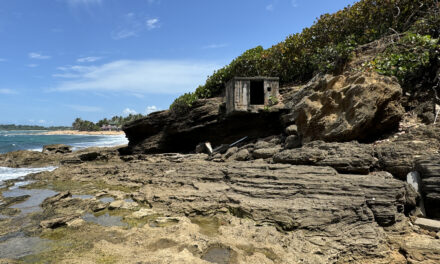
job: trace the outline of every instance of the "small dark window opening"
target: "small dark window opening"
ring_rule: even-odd
[[[267,87],[267,91],[270,92],[271,92],[271,87]]]
[[[250,84],[250,104],[253,105],[264,105],[264,81],[262,80],[260,81],[251,81]]]

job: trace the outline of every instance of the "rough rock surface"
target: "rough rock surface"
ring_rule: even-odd
[[[122,154],[137,153],[187,152],[192,152],[197,144],[208,141],[214,147],[225,143],[229,144],[246,136],[250,138],[258,138],[281,133],[283,128],[279,120],[280,112],[244,113],[226,116],[221,113],[220,106],[223,98],[210,98],[196,101],[190,111],[187,115],[177,116],[170,111],[155,112],[142,119],[135,121],[124,126],[123,129],[129,141],[128,147],[120,150]]]
[[[71,153],[72,151],[72,147],[64,144],[50,144],[52,145],[47,145],[43,146],[43,153],[61,153],[59,154]]]
[[[424,157],[434,155],[438,153],[440,146],[440,126],[436,125],[423,126],[423,125],[411,128],[405,133],[379,143],[375,144],[375,150],[379,165],[380,168],[389,172],[400,179],[405,180],[407,174],[414,170],[415,164],[416,161]]]
[[[374,156],[374,149],[372,145],[368,144],[362,144],[355,142],[350,142],[340,143],[336,142],[332,143],[328,143],[321,141],[316,141],[305,144],[302,148],[300,148],[285,150],[277,154],[273,158],[274,163],[286,163],[296,165],[304,165],[327,166],[332,167],[341,173],[354,173],[367,174],[375,167],[377,160]]]
[[[304,142],[321,139],[327,141],[371,140],[384,133],[396,129],[404,112],[399,100],[402,93],[402,89],[395,79],[372,73],[333,76],[329,75],[318,76],[313,79],[293,96],[287,104],[292,110],[292,117]]]
[[[102,163],[91,165],[82,164],[62,167],[51,174],[56,180],[64,179],[75,182],[94,181],[102,179],[112,186],[136,186],[138,191],[130,193],[139,201],[146,201],[157,212],[168,211],[175,215],[207,215],[226,211],[236,217],[251,219],[258,225],[268,225],[288,233],[277,238],[287,247],[286,253],[278,252],[281,264],[292,262],[288,256],[295,254],[296,262],[306,258],[309,263],[333,263],[350,252],[353,259],[369,257],[374,258],[386,255],[391,249],[386,247],[387,236],[380,226],[391,226],[402,220],[404,207],[408,202],[405,183],[394,179],[387,173],[380,172],[366,175],[338,174],[333,168],[322,166],[294,166],[286,164],[275,164],[244,162],[217,163],[214,167],[211,162],[200,160],[200,155],[183,155],[179,156],[165,155],[151,156],[141,156],[125,163]],[[228,246],[235,248],[239,246],[230,240]],[[303,244],[300,248],[296,247],[299,241]]]
[[[422,180],[422,194],[424,198],[426,212],[429,217],[440,218],[440,155],[435,155],[426,157],[417,161],[416,169],[420,172]]]

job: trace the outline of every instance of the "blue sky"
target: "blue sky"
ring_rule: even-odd
[[[247,49],[260,45],[267,48],[285,39],[288,35],[299,32],[305,27],[310,26],[320,14],[334,12],[354,2],[349,0],[186,0],[0,0],[0,123],[52,125],[70,125],[76,117],[94,121],[107,117],[132,113],[146,113],[156,110],[167,109],[174,99],[183,93],[191,91],[204,82],[213,71],[227,64]]]

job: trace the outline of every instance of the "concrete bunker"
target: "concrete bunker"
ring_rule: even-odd
[[[276,104],[279,102],[279,77],[271,77],[257,76],[255,77],[235,77],[226,84],[225,100],[226,100],[226,113],[241,112],[258,112],[258,111]]]

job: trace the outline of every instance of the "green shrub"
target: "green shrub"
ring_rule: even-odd
[[[440,47],[438,44],[438,39],[434,39],[427,35],[422,35],[411,33],[407,33],[394,45],[388,48],[367,65],[381,74],[397,77],[405,90],[412,90],[411,86],[412,80],[423,77],[425,71],[438,59],[440,51]]]
[[[198,98],[196,94],[194,93],[185,93],[185,94],[181,96],[174,100],[175,101],[171,104],[170,109],[174,114],[181,115],[188,113],[191,108],[193,104]]]
[[[302,32],[288,36],[285,40],[265,50],[260,46],[246,51],[229,64],[218,70],[208,77],[205,84],[197,88],[193,95],[186,94],[179,98],[173,103],[172,108],[191,105],[196,98],[208,98],[221,95],[227,81],[236,76],[279,76],[281,85],[288,83],[302,83],[308,81],[318,72],[338,72],[344,65],[349,58],[356,46],[368,43],[389,34],[411,30],[424,34],[428,34],[437,37],[439,29],[439,8],[437,0],[362,0],[333,14],[323,14],[310,28],[305,28]]]

